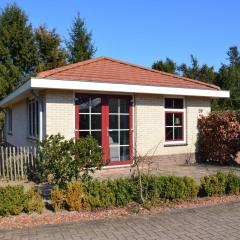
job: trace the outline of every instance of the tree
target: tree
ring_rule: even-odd
[[[59,35],[60,34],[57,34],[55,29],[51,30],[51,31],[47,29],[46,25],[40,25],[35,31],[35,38],[37,49],[38,63],[37,68],[37,72],[51,69],[56,68],[62,66],[66,64],[66,51],[61,47],[61,43],[62,41]]]
[[[169,73],[173,74],[177,74],[177,65],[174,61],[169,58],[168,59],[167,57],[165,61],[159,60],[153,63],[152,67],[153,69]]]
[[[92,58],[95,52],[96,52],[96,48],[92,42],[92,33],[87,30],[85,20],[81,18],[79,12],[77,16],[74,20],[71,29],[69,33],[70,38],[69,41],[66,41],[66,45],[68,50],[69,57],[68,58],[69,63],[73,63],[86,60]]]
[[[218,86],[225,90],[230,90],[231,95],[231,99],[219,99],[215,100],[214,108],[212,109],[217,110],[222,109],[231,110],[239,110],[240,108],[240,56],[237,46],[232,46],[234,47],[230,47],[227,53],[228,56],[229,64],[222,64],[222,65],[219,70],[215,81]]]
[[[28,23],[28,19],[24,11],[22,10],[14,3],[5,7],[0,14],[0,99],[3,98],[14,90],[30,77],[34,73],[35,69],[36,61],[36,45],[35,47],[33,32],[31,24]]]
[[[216,74],[213,67],[210,67],[206,64],[199,66],[198,60],[192,54],[191,57],[191,66],[187,66],[186,64],[181,64],[178,68],[178,69],[181,73],[182,76],[197,80],[198,80],[209,83],[213,83],[215,80]]]

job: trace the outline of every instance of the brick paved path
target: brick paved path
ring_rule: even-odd
[[[0,240],[20,240],[24,239],[35,240],[75,240],[84,239],[88,240],[92,239],[105,240],[111,239],[112,240],[131,239],[135,240],[162,239],[166,240],[179,239],[193,240],[212,239],[216,240],[225,239],[229,240],[236,239],[240,239],[240,202],[238,203],[231,203],[209,207],[205,207],[194,209],[178,210],[166,213],[161,213],[144,216],[138,216],[127,218],[105,220],[87,221],[75,223],[51,226],[43,226],[31,229],[27,229],[8,231],[0,231]]]

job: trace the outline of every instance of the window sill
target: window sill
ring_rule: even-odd
[[[178,146],[185,146],[189,145],[185,142],[166,142],[162,145],[165,147]]]

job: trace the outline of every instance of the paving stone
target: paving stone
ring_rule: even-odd
[[[97,220],[93,221],[84,221],[58,225],[50,226],[39,226],[39,227],[14,230],[0,230],[0,240],[25,240],[29,239],[34,240],[119,240],[127,239],[132,240],[153,240],[157,239],[170,240],[219,240],[223,239],[234,240],[240,239],[240,202],[235,203],[228,203],[214,206],[191,209],[176,210],[171,212],[151,214],[152,215],[139,215],[126,218]]]

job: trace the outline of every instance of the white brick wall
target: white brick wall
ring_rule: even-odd
[[[150,154],[152,154],[154,150],[155,155],[185,154],[194,153],[196,148],[197,136],[197,120],[199,116],[199,111],[202,111],[202,114],[207,114],[211,111],[210,106],[211,102],[210,99],[204,98],[185,97],[186,111],[186,129],[187,143],[186,145],[172,146],[164,146],[164,130],[165,132],[164,123],[164,97],[156,95],[150,95],[136,94],[135,99],[135,142],[137,151],[141,154],[145,154],[150,151]]]
[[[134,115],[135,122],[134,126],[135,140],[137,151],[142,154],[146,154],[150,149],[155,150],[155,155],[189,154],[195,152],[197,133],[197,121],[200,109],[204,115],[210,112],[210,99],[204,98],[186,97],[185,100],[186,106],[187,144],[183,146],[164,146],[163,142],[164,140],[164,96],[156,95],[136,94],[135,99],[135,104]],[[43,124],[43,133],[48,135],[60,133],[68,139],[74,138],[75,122],[74,92],[70,91],[66,91],[48,90],[42,96],[44,101]],[[34,145],[33,141],[27,138],[27,116],[26,99],[13,106],[13,135],[7,135],[7,141],[12,144],[17,145]],[[155,147],[161,142],[157,149]]]
[[[12,135],[9,135],[6,129],[6,141],[11,144],[17,146],[30,146],[34,145],[34,141],[28,138],[27,133],[27,104],[26,99],[22,101],[21,101],[16,104],[12,106]],[[7,129],[7,118],[6,120],[5,126]]]
[[[70,139],[74,137],[76,135],[74,134],[75,126],[74,95],[72,91],[47,91],[45,97],[45,111],[46,123],[45,130],[47,135],[55,134],[59,133],[65,136],[65,138]]]

